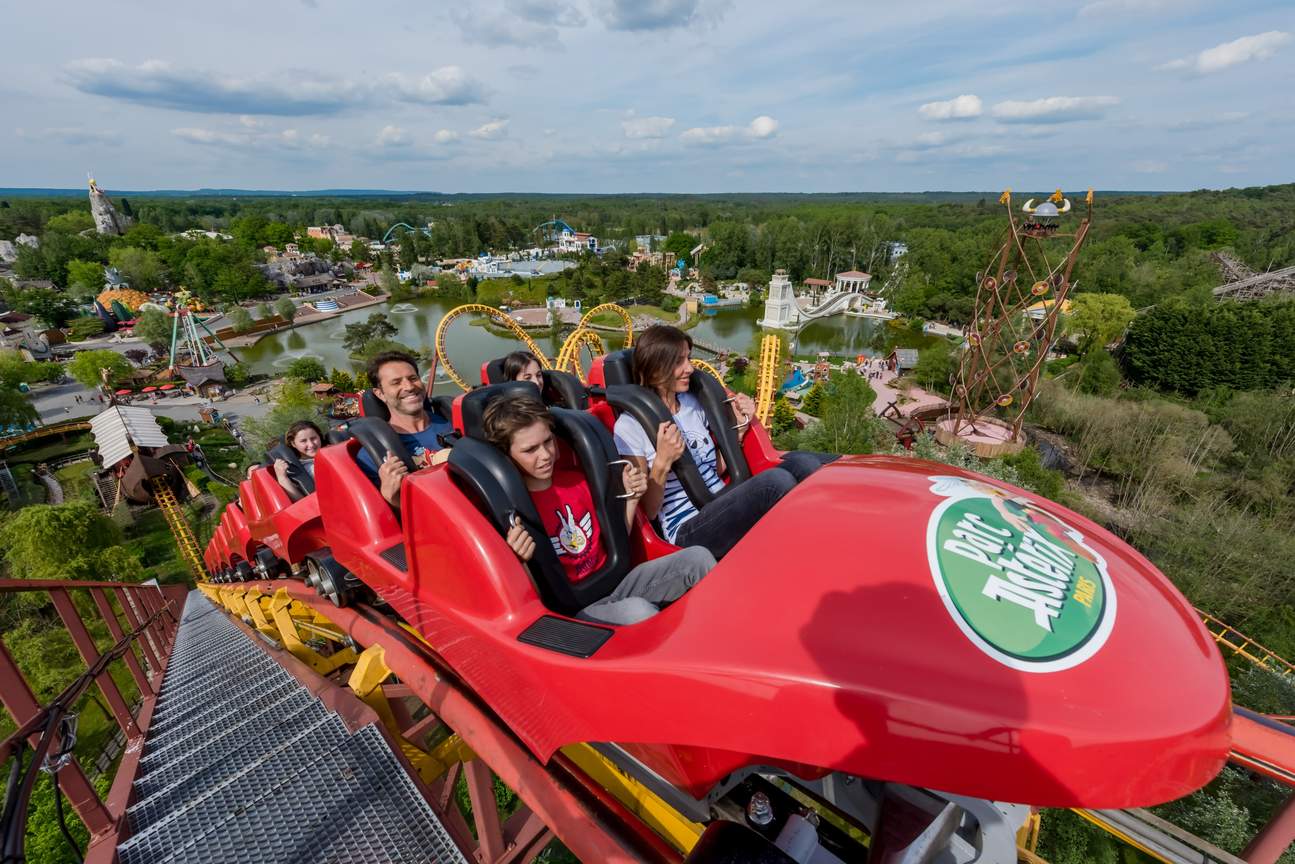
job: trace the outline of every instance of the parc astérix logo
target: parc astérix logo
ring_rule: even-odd
[[[961,477],[931,476],[932,492],[946,499],[933,510],[927,532],[928,556],[934,582],[951,616],[967,637],[990,657],[1016,670],[1036,672],[1052,672],[1070,668],[1092,657],[1108,637],[1115,621],[1116,599],[1104,559],[1086,543],[1078,531],[1032,501],[984,481]]]

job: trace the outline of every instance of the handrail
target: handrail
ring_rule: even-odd
[[[141,748],[128,746],[106,801],[102,799],[75,758],[69,758],[75,738],[71,709],[93,683],[97,685],[111,719],[128,741],[140,741],[149,727],[158,690],[178,625],[177,607],[184,602],[159,585],[96,581],[0,579],[0,594],[46,592],[85,665],[85,670],[47,704],[41,705],[7,647],[0,637],[0,700],[18,728],[0,743],[0,763],[14,760],[7,773],[10,781],[4,811],[0,819],[0,860],[22,862],[28,803],[39,770],[49,770],[60,813],[64,794],[91,835],[90,849],[101,860],[108,860],[121,826]],[[72,596],[74,591],[87,591],[114,644],[101,653]],[[141,696],[137,711],[132,710],[110,671],[111,664],[122,660]],[[109,598],[116,596],[124,624]],[[133,650],[138,644],[147,672]],[[23,753],[31,747],[31,760],[24,765]],[[52,752],[58,757],[51,765],[47,755]]]

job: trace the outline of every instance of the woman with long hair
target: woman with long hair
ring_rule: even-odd
[[[284,443],[295,451],[302,466],[313,479],[314,473],[314,459],[322,444],[323,436],[319,427],[311,421],[303,420],[292,423],[284,435]],[[306,494],[288,477],[289,463],[286,459],[278,458],[274,462],[272,468],[277,481],[293,501],[301,499]]]
[[[688,391],[694,368],[689,360],[693,342],[686,333],[669,325],[651,326],[635,341],[633,367],[635,383],[656,393],[665,403],[674,421],[661,423],[653,439],[634,418],[624,413],[615,422],[614,433],[618,451],[648,475],[648,489],[640,504],[648,519],[656,519],[666,540],[679,546],[703,546],[721,559],[755,523],[797,484],[833,457],[799,450],[786,454],[780,466],[763,471],[699,508],[692,502],[672,468],[686,447],[710,491],[723,490],[726,466],[712,438],[703,405]],[[731,404],[740,439],[744,437],[755,411],[754,401],[748,395],[738,393]]]
[[[502,367],[503,376],[506,381],[528,381],[543,389],[543,380],[540,361],[529,351],[519,350],[510,353],[503,358]]]

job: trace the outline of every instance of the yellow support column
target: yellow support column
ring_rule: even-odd
[[[781,338],[775,334],[768,334],[763,337],[761,347],[756,400],[756,417],[764,427],[769,425],[774,399],[774,395],[779,369],[779,362],[781,355]]]
[[[423,780],[429,782],[444,774],[448,764],[414,745],[405,739],[387,698],[380,686],[393,674],[385,662],[385,650],[379,645],[369,645],[360,655],[348,680],[348,686],[357,696],[374,710],[391,733],[398,739],[402,752]],[[437,749],[447,758],[457,751],[451,749],[443,749],[446,742],[442,742],[442,747]]]
[[[285,588],[280,588],[269,603],[270,614],[277,628],[282,646],[294,656],[306,663],[318,674],[327,675],[342,667],[356,662],[357,656],[353,648],[345,647],[337,650],[327,656],[321,655],[303,641],[300,637],[294,617],[289,609],[293,603]]]
[[[258,588],[252,588],[246,592],[243,599],[247,610],[257,630],[272,638],[278,638],[280,634],[277,626],[267,618],[261,601],[268,599]]]
[[[201,582],[206,581],[207,573],[196,539],[174,495],[163,477],[155,477],[152,481],[155,502],[162,513],[172,533],[182,558],[188,565],[196,581]]]

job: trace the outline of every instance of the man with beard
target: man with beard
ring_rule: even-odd
[[[389,424],[399,437],[418,468],[427,467],[444,460],[436,455],[441,448],[438,436],[452,431],[451,423],[427,411],[425,404],[426,392],[414,357],[402,351],[385,351],[374,356],[368,363],[367,376],[374,393],[383,401],[390,413]],[[394,507],[399,507],[401,482],[409,472],[403,461],[389,452],[380,465],[376,465],[366,451],[361,450],[356,461],[380,490],[383,497]]]

